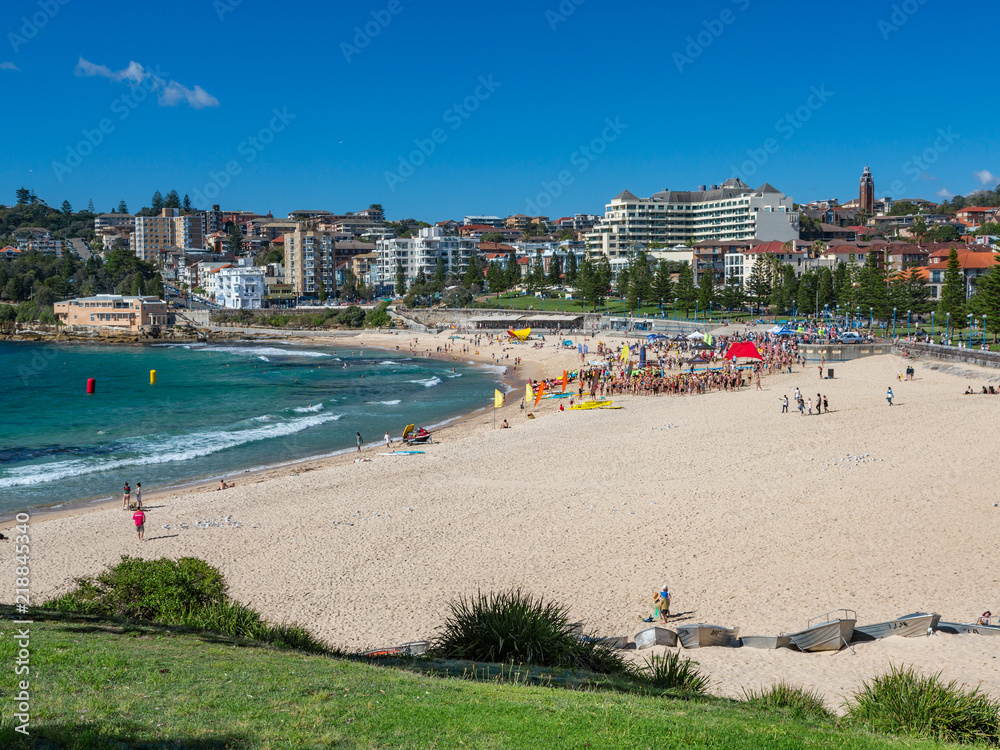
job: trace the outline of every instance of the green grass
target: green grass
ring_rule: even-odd
[[[682,700],[614,689],[609,678],[592,674],[590,684],[578,673],[576,690],[534,684],[569,684],[566,672],[411,659],[380,666],[354,660],[271,648],[227,637],[163,626],[123,626],[86,616],[38,611],[31,627],[31,735],[27,740],[12,730],[8,699],[12,696],[14,643],[10,620],[0,620],[1,697],[6,702],[0,726],[0,747],[16,750],[33,747],[104,748],[426,748],[715,748],[735,750],[766,748],[923,749],[950,747],[931,741],[900,740],[845,730],[831,720],[804,720],[722,699]],[[13,618],[9,608],[0,608],[4,618]]]
[[[744,690],[744,699],[747,704],[757,709],[774,709],[786,711],[793,717],[801,719],[830,719],[833,715],[818,692],[801,687],[790,685],[782,680],[769,688],[758,690]]]

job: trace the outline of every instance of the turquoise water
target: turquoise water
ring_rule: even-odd
[[[496,369],[457,362],[418,358],[376,350],[243,342],[233,344],[140,346],[0,344],[0,517],[28,507],[115,496],[127,480],[148,492],[188,480],[211,478],[353,448],[357,430],[369,444],[380,441],[386,429],[397,439],[406,423],[430,426],[489,405],[497,378]],[[96,394],[86,395],[86,382],[91,376],[97,380]],[[158,370],[158,384],[148,384],[151,369]]]

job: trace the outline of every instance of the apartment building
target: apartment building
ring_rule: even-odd
[[[133,227],[135,218],[132,214],[109,213],[95,215],[94,222],[94,229],[96,234],[102,234],[106,230],[119,227]]]
[[[284,233],[284,254],[285,282],[291,286],[295,296],[318,296],[322,288],[328,297],[333,297],[336,290],[336,241],[334,232],[306,228],[302,225],[298,225],[294,231]]]
[[[215,300],[224,307],[228,309],[261,309],[266,292],[265,277],[265,268],[247,265],[241,265],[234,267],[222,268],[217,272],[215,282]]]
[[[725,284],[734,277],[746,288],[756,266],[760,263],[773,263],[791,266],[798,277],[817,265],[810,256],[810,243],[794,241],[789,243],[772,241],[761,243],[752,243],[748,246],[741,243],[728,244],[724,257]]]
[[[37,252],[62,258],[65,250],[65,240],[54,238],[49,230],[38,227],[19,228],[15,233],[19,250],[23,253]]]
[[[603,254],[613,258],[627,256],[638,244],[672,246],[690,240],[728,240],[789,241],[799,238],[799,217],[791,198],[767,183],[754,190],[738,179],[731,179],[720,185],[702,186],[696,191],[661,191],[648,198],[639,198],[626,189],[607,204],[604,218],[585,236],[590,254]]]
[[[463,217],[463,225],[484,225],[492,227],[496,229],[504,228],[505,224],[505,220],[501,217],[490,215],[471,215]]]
[[[74,299],[54,304],[54,314],[64,325],[77,326],[98,327],[130,332],[138,332],[140,328],[150,326],[173,326],[174,317],[163,300],[149,296],[97,295],[92,297]]]
[[[203,218],[201,214],[181,215],[178,209],[164,208],[159,216],[146,217],[140,216],[135,217],[135,231],[131,237],[131,247],[135,254],[142,260],[162,266],[163,254],[175,248],[203,249],[204,245]]]
[[[428,279],[434,276],[439,256],[443,258],[446,273],[463,272],[474,253],[478,253],[478,242],[470,238],[447,235],[441,227],[428,227],[419,229],[417,237],[381,240],[377,243],[378,273],[382,287],[395,293],[397,262],[402,264],[408,287],[412,284],[421,270]]]

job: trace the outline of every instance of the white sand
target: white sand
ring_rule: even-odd
[[[453,597],[515,585],[568,604],[572,615],[601,635],[631,635],[643,627],[653,589],[668,581],[678,621],[739,625],[746,636],[801,630],[809,617],[840,606],[857,610],[859,623],[876,622],[918,610],[940,612],[945,619],[969,622],[985,609],[1000,611],[997,556],[1000,509],[993,506],[1000,467],[991,457],[1000,397],[961,395],[969,381],[917,364],[917,381],[896,382],[904,360],[882,356],[834,366],[837,379],[820,382],[815,369],[764,378],[764,390],[685,397],[616,397],[625,410],[558,413],[553,399],[529,422],[517,411],[517,389],[504,413],[514,429],[493,431],[488,413],[451,430],[421,456],[381,457],[355,465],[351,456],[259,475],[224,493],[194,491],[148,500],[147,540],[139,545],[128,514],[112,506],[35,523],[32,529],[32,585],[35,602],[68,589],[74,576],[94,573],[127,554],[201,557],[224,570],[236,598],[258,608],[270,619],[301,622],[332,643],[352,649],[388,645],[432,636]],[[889,663],[905,662],[1000,694],[1000,638],[939,635],[917,640],[894,638],[833,655],[718,648],[687,652],[712,674],[717,692],[732,695],[782,678],[819,689],[833,705]],[[805,396],[827,395],[832,412],[818,417],[780,413],[780,397],[799,385]],[[557,353],[517,346],[511,351],[553,376],[580,362],[574,352]],[[242,528],[195,528],[195,522],[230,515]],[[365,345],[395,345],[406,338],[367,335]],[[13,580],[13,554],[3,555],[4,580]],[[445,335],[421,338],[423,347],[447,342]],[[888,408],[883,394],[891,384],[898,405]]]

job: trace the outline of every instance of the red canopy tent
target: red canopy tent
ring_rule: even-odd
[[[725,355],[726,360],[732,360],[735,358],[749,358],[761,360],[763,359],[754,343],[750,342],[738,342],[731,345]]]

